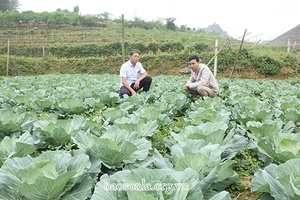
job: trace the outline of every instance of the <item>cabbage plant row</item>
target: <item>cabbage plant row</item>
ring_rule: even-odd
[[[233,198],[228,189],[240,179],[234,168],[236,156],[250,149],[254,151],[263,165],[253,171],[253,177],[251,181],[251,191],[261,193],[261,199],[300,199],[300,104],[299,81],[219,79],[220,91],[216,98],[194,98],[185,93],[182,89],[187,77],[171,76],[154,76],[150,92],[141,92],[136,95],[120,99],[118,94],[119,80],[118,75],[104,75],[50,75],[23,77],[0,78],[0,140],[0,199],[93,199],[198,199],[225,200]]]

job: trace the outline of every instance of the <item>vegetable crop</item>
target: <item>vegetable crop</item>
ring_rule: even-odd
[[[251,150],[259,161],[252,165],[251,191],[257,193],[261,198],[288,199],[300,199],[300,172],[298,168],[300,160],[300,104],[299,81],[285,80],[263,80],[219,79],[220,91],[215,98],[199,98],[193,97],[183,91],[182,86],[188,78],[176,76],[155,76],[149,92],[140,92],[130,97],[120,98],[118,93],[120,80],[118,76],[108,74],[100,75],[70,74],[0,78],[0,199],[93,199],[231,199],[230,186],[237,183],[240,178],[237,169],[237,158],[245,152]]]

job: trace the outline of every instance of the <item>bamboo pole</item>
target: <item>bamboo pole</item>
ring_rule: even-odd
[[[260,38],[250,49],[253,49],[261,40]]]
[[[125,60],[125,51],[124,48],[125,50],[124,44],[124,40],[125,42],[124,37],[124,14],[122,14],[122,60],[124,64]]]
[[[240,51],[241,51],[245,36],[246,36],[246,33],[247,29],[245,29],[243,37],[241,42],[240,47],[237,53],[236,57],[232,70],[230,77],[230,79],[232,79],[236,64],[237,61],[239,56]]]
[[[219,56],[215,56],[214,63],[214,75],[216,78],[217,72],[217,57]],[[218,41],[216,38],[215,45],[215,54],[219,53],[218,52]]]
[[[211,59],[207,64],[208,66],[214,59],[222,50],[228,43],[227,41],[224,45],[223,43],[223,45],[219,50]]]
[[[9,64],[9,59],[10,45],[10,41],[8,38],[8,42],[7,55],[7,61],[6,72],[6,76],[8,76]]]
[[[297,41],[295,41],[293,47],[292,51],[293,53],[296,46],[297,42]]]

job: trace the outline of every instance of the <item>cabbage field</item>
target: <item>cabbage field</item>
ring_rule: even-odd
[[[120,80],[118,75],[63,74],[55,75],[0,77],[0,142],[0,199],[9,200],[42,200],[51,199],[75,200],[139,199],[152,200],[156,199],[195,200],[207,199],[214,200],[240,199],[237,194],[245,177],[249,179],[249,194],[262,199],[295,200],[300,198],[300,80],[269,80],[219,79],[220,91],[216,98],[194,98],[185,93],[182,88],[188,77],[180,76],[154,76],[150,92],[140,92],[136,95],[120,99],[118,92]]]

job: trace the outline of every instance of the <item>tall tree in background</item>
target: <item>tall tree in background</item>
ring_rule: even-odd
[[[176,28],[176,26],[174,22],[176,19],[174,18],[166,18],[167,23],[166,24],[167,29],[171,30],[175,30]]]
[[[79,12],[79,6],[78,5],[74,7],[73,11],[78,14]]]
[[[0,0],[0,10],[1,12],[10,11],[17,11],[20,4],[19,0]]]

